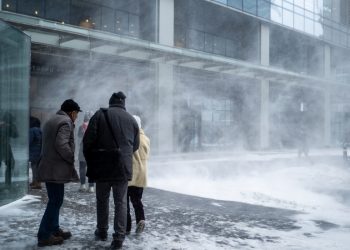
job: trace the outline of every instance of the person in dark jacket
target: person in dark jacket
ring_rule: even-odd
[[[48,201],[46,209],[40,224],[37,236],[38,238],[38,246],[46,246],[63,244],[63,240],[71,237],[70,231],[63,231],[59,225],[59,212],[63,202],[64,194],[64,184],[72,181],[77,182],[80,180],[74,166],[74,152],[75,148],[74,139],[74,123],[77,118],[79,112],[81,111],[79,105],[70,98],[61,104],[61,109],[52,117],[46,122],[43,128],[42,156],[38,166],[38,181],[46,182]]]
[[[29,157],[30,165],[32,169],[32,183],[30,183],[30,187],[33,189],[41,189],[41,184],[37,179],[37,166],[40,158],[42,146],[42,132],[40,126],[40,121],[38,118],[31,116],[30,119],[29,141]]]
[[[95,235],[96,240],[107,240],[109,208],[109,201],[110,191],[112,187],[115,207],[114,218],[114,229],[113,240],[111,246],[112,249],[120,249],[125,238],[127,217],[127,195],[128,181],[132,179],[132,159],[133,153],[139,148],[139,130],[136,120],[126,111],[125,104],[125,96],[123,92],[113,93],[110,99],[108,109],[101,109],[96,112],[90,120],[89,125],[84,135],[83,142],[83,149],[84,155],[87,161],[87,176],[96,181],[97,224]],[[95,170],[96,166],[90,164],[91,154],[97,151],[108,151],[119,147],[119,152],[115,152],[119,154],[119,161],[116,163],[113,161],[98,165],[98,171]],[[112,165],[112,169],[105,170],[107,165]]]

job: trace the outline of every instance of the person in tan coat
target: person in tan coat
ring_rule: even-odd
[[[131,221],[130,206],[129,201],[131,201],[135,212],[136,224],[136,233],[141,233],[145,226],[145,218],[142,200],[143,189],[147,186],[147,161],[149,157],[150,147],[150,140],[145,134],[141,126],[141,120],[139,116],[134,115],[135,120],[136,120],[139,127],[140,135],[140,142],[139,149],[133,153],[133,158],[132,167],[133,171],[132,180],[128,182],[127,203],[127,229],[126,231],[128,235],[131,231],[131,227],[132,223]]]

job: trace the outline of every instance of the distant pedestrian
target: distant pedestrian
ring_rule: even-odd
[[[145,135],[144,131],[141,126],[141,120],[139,116],[134,115],[134,117],[137,122],[140,132],[140,142],[139,149],[133,153],[133,173],[132,180],[128,184],[127,207],[127,227],[126,231],[128,235],[131,230],[132,225],[130,209],[130,200],[134,209],[136,221],[136,228],[135,232],[139,233],[143,232],[145,225],[145,218],[143,205],[142,200],[143,191],[147,184],[147,161],[149,157],[150,147],[150,142],[149,138]]]
[[[80,185],[79,191],[83,192],[87,190],[86,184],[86,172],[87,166],[85,158],[83,154],[83,143],[82,139],[88,126],[89,121],[91,117],[91,113],[90,112],[86,112],[84,116],[84,118],[83,122],[79,128],[78,131],[78,137],[80,140],[80,144],[78,157],[79,161],[79,172],[81,187]],[[88,190],[91,193],[95,192],[94,191],[94,182],[89,177],[88,181],[89,185]]]
[[[30,184],[30,188],[35,189],[42,189],[41,184],[37,179],[37,170],[42,148],[42,131],[40,127],[41,125],[40,121],[37,117],[30,116],[30,120],[29,139],[29,158],[30,164],[32,171],[32,181]]]
[[[71,237],[70,231],[63,231],[59,225],[59,212],[63,202],[64,194],[64,183],[80,181],[74,166],[74,152],[75,148],[74,139],[74,123],[77,118],[79,112],[81,112],[79,105],[70,98],[61,104],[61,109],[52,117],[46,123],[43,128],[42,156],[38,168],[38,181],[46,182],[48,201],[46,209],[41,221],[38,233],[38,247],[63,244],[63,241]]]
[[[121,249],[125,238],[127,218],[127,194],[128,182],[132,177],[132,156],[139,146],[139,131],[137,123],[133,117],[126,111],[125,104],[125,96],[123,92],[117,93],[113,93],[109,101],[109,108],[98,110],[91,119],[88,127],[83,139],[84,155],[87,161],[87,176],[96,181],[97,226],[95,233],[96,240],[107,240],[109,208],[109,202],[110,190],[113,189],[113,195],[115,208],[114,215],[114,229],[113,240],[111,244],[111,249]]]

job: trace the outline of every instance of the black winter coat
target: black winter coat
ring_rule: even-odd
[[[110,106],[107,110],[108,117],[116,139],[120,148],[121,164],[114,166],[117,168],[123,168],[122,172],[126,174],[123,176],[119,174],[114,176],[108,175],[108,173],[102,174],[109,177],[96,179],[96,176],[92,176],[87,174],[89,178],[98,181],[125,181],[126,176],[127,180],[132,180],[132,159],[133,153],[139,148],[139,131],[137,123],[133,116],[128,113],[122,105],[115,104]],[[92,151],[100,149],[111,149],[116,148],[114,140],[104,116],[102,109],[99,109],[90,120],[86,131],[83,138],[83,152],[86,159],[88,159]],[[88,163],[88,173],[93,171],[89,171],[90,167]]]

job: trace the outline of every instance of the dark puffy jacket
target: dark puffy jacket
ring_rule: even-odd
[[[124,181],[126,177],[128,181],[132,179],[132,159],[133,153],[139,148],[139,131],[137,123],[133,116],[128,113],[122,105],[116,104],[110,106],[106,111],[115,136],[120,148],[121,162],[116,168],[124,168],[122,171],[126,176],[108,176],[108,179],[98,179],[97,181]],[[90,152],[99,149],[111,149],[116,147],[112,136],[111,135],[109,127],[104,118],[103,110],[99,109],[89,121],[89,125],[84,135],[83,142],[83,150],[85,158],[88,159]],[[95,179],[95,176],[89,176],[89,178]],[[89,164],[88,166],[88,173],[89,171]]]

